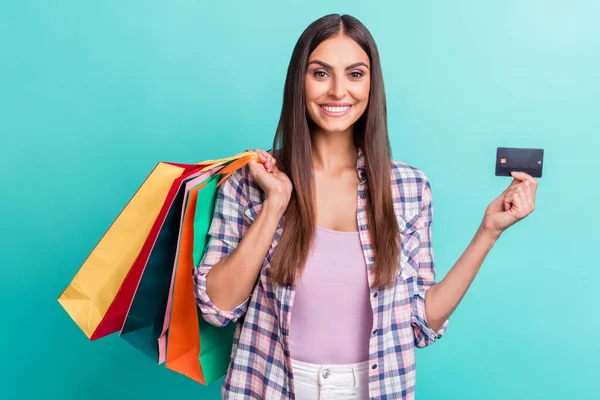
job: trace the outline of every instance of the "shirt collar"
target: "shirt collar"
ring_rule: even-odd
[[[356,170],[361,183],[365,182],[367,177],[366,170],[364,155],[362,148],[359,147],[358,149]]]

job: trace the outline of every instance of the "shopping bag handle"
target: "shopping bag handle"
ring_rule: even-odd
[[[226,180],[237,170],[254,160],[258,162],[259,158],[257,153],[253,151],[246,151],[230,157],[214,160],[209,160],[198,163],[198,165],[207,165],[199,171],[204,172],[225,164],[230,163],[217,172],[220,174],[225,174],[225,175],[216,186],[218,187]]]
[[[230,157],[213,160],[207,160],[197,163],[197,165],[207,165],[200,171],[204,172],[218,166],[234,160],[249,156],[253,157],[257,161],[259,160],[258,155],[255,151],[246,151]]]
[[[255,157],[251,156],[245,156],[245,157],[235,160],[219,171],[219,174],[225,174],[225,176],[221,179],[217,185],[218,187],[226,180],[237,170],[243,167],[252,161],[252,160],[259,161],[258,156]]]

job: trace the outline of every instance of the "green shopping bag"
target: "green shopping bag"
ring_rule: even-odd
[[[198,308],[198,325],[200,333],[200,348],[199,361],[206,381],[211,382],[226,374],[229,363],[236,324],[231,323],[222,328],[216,327],[206,322],[200,314],[200,310]],[[194,222],[194,254],[198,254],[198,261],[193,264],[197,267],[204,255],[207,246],[208,232],[213,217],[216,195],[216,181],[210,181],[206,187],[199,191]]]

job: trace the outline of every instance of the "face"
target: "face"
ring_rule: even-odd
[[[370,62],[367,54],[355,41],[347,36],[341,34],[324,41],[309,55],[305,83],[306,106],[309,117],[322,129],[327,132],[343,132],[353,125],[363,114],[368,104],[370,88]]]

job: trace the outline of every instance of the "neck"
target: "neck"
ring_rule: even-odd
[[[353,130],[353,126],[342,132],[325,132],[319,128],[312,132],[313,167],[315,171],[322,171],[326,172],[349,168],[355,168],[357,160],[357,149],[354,143]]]

